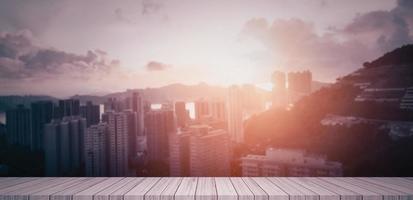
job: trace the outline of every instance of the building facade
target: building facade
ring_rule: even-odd
[[[87,130],[85,136],[85,175],[91,177],[108,176],[108,151],[107,153],[108,145],[108,141],[109,131],[107,123],[101,123],[96,125],[91,125]]]
[[[242,97],[242,93],[241,89],[237,86],[232,86],[228,89],[227,100],[228,122],[228,132],[230,136],[231,141],[238,143],[244,142],[243,114],[243,109],[242,104],[243,106]]]
[[[327,161],[325,157],[318,155],[311,155],[299,150],[277,149],[268,148],[265,155],[248,155],[242,158],[241,157],[242,176],[296,176],[300,177],[305,176],[342,176],[342,163]]]
[[[32,129],[31,124],[32,120],[31,111],[30,109],[26,108],[22,105],[18,105],[17,108],[12,109],[6,111],[6,121],[7,139],[8,143],[14,145],[30,148],[33,142]]]
[[[79,174],[81,166],[84,161],[83,149],[84,145],[84,139],[86,128],[86,119],[76,116],[72,116],[68,117],[65,117],[61,120],[54,120],[50,123],[45,125],[44,141],[45,169],[45,176],[63,176]]]

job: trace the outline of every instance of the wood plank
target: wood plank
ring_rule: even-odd
[[[261,189],[263,189],[268,196],[269,200],[287,200],[289,199],[289,195],[268,179],[264,177],[253,177],[255,178],[250,178],[258,184]]]
[[[144,200],[144,197],[147,192],[161,179],[157,177],[149,177],[151,178],[146,178],[141,182],[124,195],[124,200]]]
[[[66,189],[74,186],[86,180],[86,178],[74,178],[73,180],[45,189],[32,194],[30,194],[29,199],[32,200],[49,200],[49,196],[55,193],[62,191]]]
[[[6,194],[13,191],[24,189],[28,187],[34,186],[42,183],[45,182],[53,180],[55,178],[36,178],[34,179],[26,182],[22,182],[16,185],[12,185],[12,186],[0,189],[0,194]]]
[[[393,178],[387,177],[383,177],[377,178],[379,177],[374,177],[370,179],[375,180],[377,180],[388,183],[395,185],[397,185],[408,188],[413,188],[413,185],[409,183],[406,183],[402,178],[392,177]]]
[[[273,184],[280,188],[288,194],[291,200],[305,200],[306,198],[305,194],[289,184],[288,184],[280,179],[281,178],[270,177],[272,178],[268,178]]]
[[[16,177],[0,177],[0,185],[4,183],[9,182],[20,178]]]
[[[284,183],[289,185],[290,186],[294,188],[303,194],[306,200],[320,200],[320,196],[314,192],[293,181],[289,178],[281,177],[279,178],[278,179]]]
[[[384,200],[396,200],[400,199],[407,200],[408,198],[407,194],[399,191],[392,190],[392,189],[381,186],[378,186],[368,182],[365,182],[361,180],[353,178],[342,178],[339,180],[342,180],[354,185],[359,186],[357,187],[363,188],[376,193],[382,195]]]
[[[118,189],[109,194],[109,200],[124,200],[124,195],[143,181],[146,178],[129,178],[132,180]]]
[[[331,182],[329,183],[335,184],[339,186],[347,189],[358,193],[362,195],[363,195],[363,200],[382,200],[383,198],[383,196],[377,193],[371,191],[348,183],[343,181],[339,178],[334,178],[325,177],[321,178],[318,178],[324,181]]]
[[[324,181],[321,180],[317,178],[302,178],[308,180],[330,191],[334,191],[336,193],[340,195],[340,199],[343,200],[363,200],[363,196],[362,195],[350,190],[346,189],[334,184]]]
[[[100,191],[94,195],[94,199],[97,200],[103,200],[118,199],[122,200],[123,199],[123,195],[128,192],[131,188],[135,187],[139,182],[143,180],[143,178],[137,178],[127,177],[112,185],[105,189]]]
[[[167,177],[163,177],[145,194],[145,200],[161,200],[161,196],[163,191],[169,186],[174,179],[172,178]],[[174,182],[174,184],[178,184],[180,183]],[[173,193],[172,197],[173,199],[173,195],[174,195]]]
[[[215,183],[217,192],[218,200],[238,200],[238,196],[237,192],[234,187],[230,179],[226,177],[216,177],[215,179]]]
[[[394,190],[402,192],[408,194],[409,198],[409,199],[413,200],[413,188],[406,187],[389,183],[385,181],[379,180],[381,179],[365,178],[357,178],[366,182],[369,182],[376,185],[381,186],[388,188],[394,189]]]
[[[161,194],[161,200],[174,200],[175,194],[177,192],[178,188],[180,185],[182,181],[182,178],[180,177],[172,177],[171,180],[167,186]]]
[[[254,196],[253,194],[245,183],[242,179],[243,178],[237,177],[232,177],[230,178],[229,178],[232,184],[238,195],[238,199],[241,200],[254,200]]]
[[[217,190],[215,186],[215,183],[214,178],[210,177],[199,177],[198,180],[198,185],[196,191],[195,198],[198,200],[217,200]]]
[[[318,195],[319,195],[320,200],[340,200],[340,195],[323,187],[312,182],[307,179],[295,177],[291,177],[290,180],[312,191]]]
[[[73,195],[90,187],[103,181],[107,179],[108,178],[102,178],[98,177],[100,178],[86,178],[85,181],[82,182],[78,184],[73,185],[73,186],[58,192],[54,194],[50,195],[50,200],[72,200]]]
[[[175,200],[194,200],[195,198],[196,191],[198,182],[198,178],[192,177],[184,177],[182,180],[180,185],[177,190],[175,194]]]
[[[23,188],[18,189],[16,190],[3,193],[0,197],[0,200],[12,199],[13,200],[27,200],[29,199],[29,195],[34,193],[60,184],[72,180],[69,178],[57,178],[49,181],[49,180],[33,185]]]
[[[242,179],[244,182],[248,187],[253,194],[255,200],[268,200],[269,198],[268,194],[254,181],[249,177],[243,177]]]
[[[73,195],[72,200],[93,200],[93,196],[99,192],[103,190],[104,190],[112,185],[116,184],[118,182],[124,178],[122,177],[114,177],[102,181],[88,188],[83,189],[85,190],[80,191]]]
[[[20,178],[12,179],[8,181],[7,182],[7,178],[6,181],[0,184],[0,191],[5,188],[14,186],[22,183],[26,183],[27,182],[36,180],[38,178],[34,178],[28,177],[30,178],[24,177],[26,178]]]

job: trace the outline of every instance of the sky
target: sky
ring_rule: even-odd
[[[371,60],[386,52],[402,45],[412,43],[413,37],[413,1],[405,0],[343,0],[212,0],[120,0],[116,1],[102,0],[0,0],[0,94],[44,94],[58,96],[69,96],[75,94],[100,94],[134,88],[157,87],[173,83],[194,84],[205,82],[209,84],[227,86],[233,84],[250,83],[260,85],[269,83],[271,73],[275,70],[288,72],[306,70],[312,71],[314,79],[326,82],[334,82],[337,78],[360,68],[363,62]]]

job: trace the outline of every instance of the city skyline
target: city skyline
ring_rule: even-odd
[[[268,74],[276,70],[288,72],[295,71],[312,70],[315,81],[332,82],[337,78],[362,67],[362,62],[369,61],[385,52],[412,41],[412,3],[405,0],[362,1],[348,1],[344,2],[328,0],[312,1],[233,1],[220,2],[143,0],[139,1],[124,1],[100,3],[93,1],[50,1],[25,2],[3,1],[1,6],[0,35],[0,72],[1,94],[43,94],[66,97],[72,94],[99,94],[135,88],[157,87],[174,83],[193,84],[204,82],[212,85],[227,86],[234,84],[250,83],[262,86],[269,83]]]
[[[32,177],[124,177],[129,182],[118,186],[132,193],[150,190],[141,197],[149,198],[154,184],[164,188],[159,192],[181,189],[202,190],[197,187],[218,187],[215,183],[225,180],[217,177],[240,177],[244,185],[258,187],[257,177],[269,184],[281,184],[281,179],[270,179],[275,176],[311,177],[353,177],[366,176],[413,177],[413,0],[288,0],[121,0],[117,1],[105,0],[0,0],[0,176],[11,176],[3,183],[21,176]],[[179,179],[155,178],[155,177],[200,177],[198,182],[189,187],[167,188]],[[84,185],[91,191],[112,182],[85,178]],[[0,185],[0,195],[10,190]],[[18,187],[44,181],[39,179]],[[111,190],[110,194],[116,195],[118,190]],[[130,179],[125,177],[142,177],[141,179]],[[52,198],[58,193],[44,196]],[[111,179],[121,182],[125,179]]]

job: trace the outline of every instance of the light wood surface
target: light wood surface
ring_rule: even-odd
[[[413,178],[407,177],[379,178],[375,177],[369,178],[318,178],[296,177],[287,178],[271,177],[171,177],[135,177],[119,177],[75,178],[71,177],[65,178],[50,177],[46,178],[37,178],[33,177],[27,178],[6,177],[0,179],[0,200],[413,200]]]

